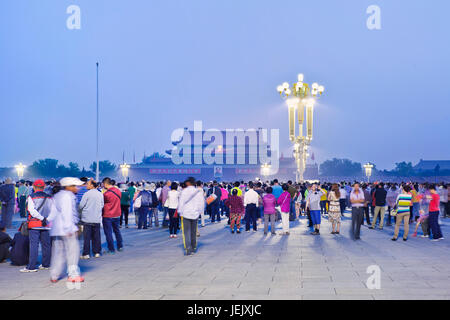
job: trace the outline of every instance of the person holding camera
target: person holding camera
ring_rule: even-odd
[[[309,208],[313,227],[314,227],[314,232],[310,233],[313,235],[320,235],[321,213],[321,208],[320,204],[321,198],[324,194],[321,190],[317,190],[317,184],[313,184],[309,193],[306,199],[306,207]]]

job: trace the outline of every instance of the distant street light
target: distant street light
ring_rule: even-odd
[[[21,163],[19,163],[19,164],[15,166],[15,168],[17,172],[18,177],[19,179],[23,178],[24,174],[24,169],[25,171],[26,166]]]
[[[266,179],[269,174],[270,176],[270,173],[271,165],[266,163],[265,164],[261,166],[261,172],[265,179]]]
[[[364,164],[363,166],[365,170],[365,173],[367,177],[368,181],[367,179],[368,183],[370,181],[370,177],[372,174],[372,170],[374,166],[372,164],[368,163]]]
[[[127,180],[129,171],[130,165],[129,165],[125,163],[121,164],[120,166],[122,173],[122,175],[125,180]]]

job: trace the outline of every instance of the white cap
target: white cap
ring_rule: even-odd
[[[71,177],[65,177],[60,180],[60,183],[61,187],[74,186],[80,186],[84,184],[84,182],[77,178]]]

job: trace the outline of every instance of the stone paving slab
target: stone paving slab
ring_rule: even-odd
[[[0,299],[48,299],[52,300],[75,299],[95,300],[100,299],[149,299],[156,300],[179,299],[198,300],[209,299],[304,300],[315,299],[332,300],[355,299],[361,300],[388,299],[450,299],[450,240],[432,242],[428,239],[410,237],[407,242],[391,242],[393,227],[387,227],[381,231],[362,228],[362,241],[354,241],[348,238],[350,219],[344,220],[340,235],[331,235],[328,221],[323,219],[320,237],[309,235],[310,231],[306,226],[306,221],[303,217],[300,222],[293,223],[290,236],[264,236],[260,225],[257,233],[230,234],[226,221],[200,228],[199,251],[193,257],[184,257],[181,238],[169,239],[167,229],[153,228],[148,230],[122,229],[125,246],[124,251],[113,256],[103,256],[97,259],[80,260],[80,267],[87,281],[77,288],[69,287],[64,281],[54,284],[50,284],[48,270],[30,274],[21,274],[19,268],[6,263],[0,264],[0,289]],[[366,285],[368,277],[367,268],[373,264],[380,268],[380,289],[368,289]],[[450,232],[450,224],[445,220],[442,226],[444,236]]]

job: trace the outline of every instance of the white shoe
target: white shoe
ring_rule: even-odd
[[[86,260],[90,258],[90,255],[83,255],[85,256],[80,256],[80,259]]]
[[[98,258],[102,256],[98,253],[94,255],[94,258]]]
[[[39,270],[37,269],[31,269],[33,270],[28,269],[25,267],[26,268],[20,269],[20,272],[25,273],[37,272]]]
[[[444,240],[446,238],[442,237],[440,238],[438,239],[440,240]]]
[[[41,270],[48,270],[51,268],[45,267],[42,265],[40,265],[39,268]]]
[[[424,235],[419,236],[422,238],[428,238],[430,236]]]

